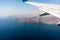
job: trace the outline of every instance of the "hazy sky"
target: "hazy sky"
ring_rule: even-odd
[[[12,15],[20,15],[20,17],[30,17],[30,16],[34,16],[35,15],[35,16],[41,13],[40,12],[38,8],[34,6],[23,3],[22,0],[0,0],[0,16],[2,16],[2,17],[6,17],[6,16],[12,16]],[[33,2],[50,3],[50,4],[60,4],[60,0],[29,0],[29,1],[33,1]],[[35,14],[36,14],[36,15]]]

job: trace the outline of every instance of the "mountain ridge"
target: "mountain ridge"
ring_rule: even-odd
[[[14,19],[18,22],[22,22],[31,23],[40,23],[51,24],[58,24],[56,23],[60,22],[60,18],[54,17],[56,16],[48,15],[46,16],[38,16],[27,18],[16,18]]]

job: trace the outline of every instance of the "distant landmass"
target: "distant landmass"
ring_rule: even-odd
[[[48,15],[46,16],[38,16],[27,18],[16,18],[14,19],[18,22],[22,22],[31,23],[40,23],[51,24],[58,24],[56,23],[60,22],[60,18],[54,17],[56,16]]]

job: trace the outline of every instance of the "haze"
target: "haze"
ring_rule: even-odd
[[[37,16],[42,12],[36,7],[31,5],[25,4],[20,0],[0,0],[0,17],[5,17],[18,15],[21,17],[30,17]],[[28,0],[31,1],[38,2],[47,3],[56,4],[60,4],[60,0]]]

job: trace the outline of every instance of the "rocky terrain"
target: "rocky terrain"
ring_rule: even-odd
[[[27,18],[16,18],[15,20],[18,22],[22,22],[33,23],[41,23],[52,24],[58,24],[56,23],[60,22],[60,18],[54,17],[56,16],[48,15],[46,16],[38,16]]]

